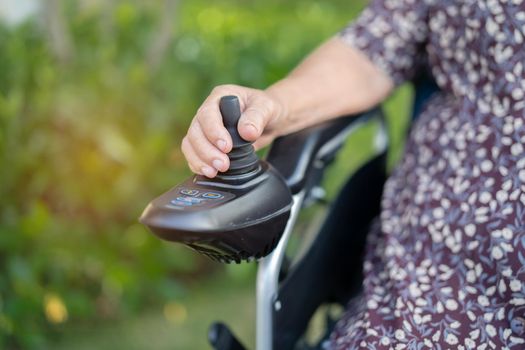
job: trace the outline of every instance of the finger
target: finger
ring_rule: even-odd
[[[204,162],[199,158],[187,136],[183,140],[181,145],[181,149],[185,157],[192,172],[211,178],[215,177],[218,171],[212,167],[211,167]]]
[[[248,141],[255,141],[261,136],[265,128],[272,116],[272,102],[268,99],[254,98],[243,111],[238,126],[239,133],[242,138]]]
[[[193,150],[199,158],[202,161],[208,165],[222,172],[226,171],[229,167],[229,159],[227,155],[221,151],[215,146],[209,142],[208,138],[204,134],[198,121],[194,121],[191,125],[188,131],[188,140],[191,144]]]
[[[275,136],[271,135],[263,135],[263,136],[256,140],[253,144],[254,147],[256,151],[261,149],[267,146],[271,143],[272,143],[275,138]]]
[[[218,102],[212,104],[210,101],[206,101],[199,109],[194,119],[198,121],[199,125],[201,125],[203,133],[210,143],[211,143],[224,153],[228,153],[231,149],[232,143],[231,137],[227,130],[224,126],[218,105]]]
[[[219,107],[220,100],[223,96],[232,95],[238,96],[241,107],[241,111],[244,107],[244,102],[247,93],[250,89],[234,85],[221,85],[216,87],[215,87],[199,109],[195,117],[200,123],[202,129],[209,141],[225,153],[230,153],[232,146],[232,140],[230,135],[223,123]]]

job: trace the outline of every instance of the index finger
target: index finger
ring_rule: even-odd
[[[222,121],[222,118],[217,104],[208,101],[201,106],[197,112],[195,118],[207,139],[220,150],[225,153],[227,153],[231,150],[232,144],[231,136],[229,134]]]
[[[197,112],[196,117],[204,133],[210,142],[218,147],[222,151],[226,153],[230,152],[232,147],[232,140],[230,134],[224,126],[221,113],[219,107],[219,102],[222,97],[228,95],[234,95],[238,97],[242,109],[244,109],[244,95],[243,88],[235,85],[222,85],[213,89]]]

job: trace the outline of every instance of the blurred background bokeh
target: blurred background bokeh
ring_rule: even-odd
[[[219,266],[182,247],[158,240],[136,221],[147,201],[190,175],[178,146],[198,105],[216,84],[233,83],[262,88],[283,77],[305,54],[344,26],[364,5],[365,1],[329,0],[157,0],[0,0],[0,349],[205,349],[206,328],[212,319],[227,319],[247,344],[253,344],[254,324],[253,286],[255,265]],[[399,116],[410,93],[402,91],[387,107]],[[400,123],[394,122],[394,129],[403,129]]]

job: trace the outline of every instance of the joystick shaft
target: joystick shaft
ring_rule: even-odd
[[[223,120],[225,126],[232,138],[233,146],[231,151],[228,155],[230,162],[230,167],[226,172],[220,173],[217,177],[224,180],[238,180],[242,179],[246,180],[251,178],[257,174],[260,169],[259,159],[255,153],[252,143],[245,140],[239,135],[238,128],[238,123],[241,115],[240,104],[237,96],[223,96],[220,101],[219,107]]]

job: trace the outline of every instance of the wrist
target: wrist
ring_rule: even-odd
[[[290,116],[289,114],[290,108],[288,104],[288,99],[282,97],[285,95],[280,86],[280,82],[277,82],[266,89],[265,92],[274,102],[274,115],[271,121],[268,126],[276,136],[280,136],[286,133],[287,127],[289,126]]]

